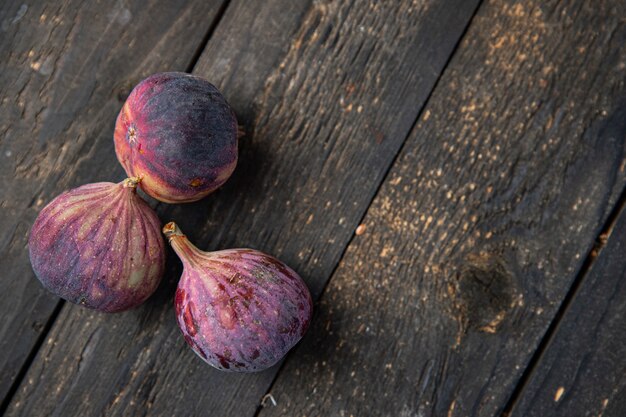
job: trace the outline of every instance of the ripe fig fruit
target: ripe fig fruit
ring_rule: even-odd
[[[155,212],[136,194],[137,178],[129,178],[118,184],[105,182],[84,185],[59,195],[41,211],[31,230],[28,244],[31,263],[37,277],[45,287],[53,293],[71,302],[104,312],[117,312],[137,306],[143,302],[156,290],[164,271],[165,253],[164,242],[160,232],[160,222]]]
[[[133,89],[121,110],[116,121],[114,140],[117,157],[129,176],[142,178],[140,186],[147,194],[163,202],[172,203],[192,202],[201,199],[218,188],[230,177],[237,163],[237,121],[233,111],[217,88],[202,78],[185,73],[169,72],[155,74],[142,81]]]
[[[178,323],[187,342],[198,355],[215,368],[226,371],[251,372],[263,370],[277,363],[304,335],[309,325],[312,313],[312,299],[306,284],[294,271],[277,259],[258,251],[250,249],[234,249],[211,252],[203,252],[193,245],[174,223],[169,223],[162,229],[171,245],[182,261],[184,268],[175,296],[175,307]]]

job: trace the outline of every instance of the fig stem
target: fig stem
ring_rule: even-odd
[[[143,178],[139,177],[130,177],[125,179],[122,183],[124,188],[131,188],[136,189],[136,188]]]
[[[190,242],[180,229],[175,222],[169,222],[163,227],[162,231],[167,238],[170,244],[181,260],[185,263],[196,264],[195,257],[202,256],[203,252]]]
[[[184,235],[178,226],[175,222],[169,222],[163,227],[162,231],[164,234],[168,239],[170,242],[173,237],[180,236],[184,237]]]

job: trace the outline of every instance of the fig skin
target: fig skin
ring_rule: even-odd
[[[140,187],[151,196],[166,203],[179,203],[197,201],[219,188],[231,175],[237,163],[237,121],[233,111],[217,88],[204,79],[185,73],[170,72],[155,74],[140,82],[132,91],[117,117],[114,136],[115,148],[118,159],[129,176],[143,178]]]
[[[155,212],[136,193],[137,179],[128,179],[118,184],[105,182],[85,185],[65,192],[57,197],[41,211],[31,230],[28,243],[30,259],[34,272],[45,288],[68,301],[90,308],[106,312],[118,312],[132,308],[142,303],[156,290],[164,273],[165,247],[160,231],[160,222]]]
[[[204,252],[195,247],[182,233],[174,223],[168,223],[163,230],[171,245],[182,261],[184,268],[175,296],[175,306],[177,321],[186,341],[201,358],[217,369],[234,372],[255,372],[268,368],[277,363],[301,339],[308,329],[313,309],[311,295],[304,281],[291,269],[279,260],[261,252],[250,249],[232,249],[213,252]]]

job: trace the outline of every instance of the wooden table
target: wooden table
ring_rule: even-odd
[[[626,416],[626,171],[626,3],[622,0],[511,1],[507,0],[330,1],[156,0],[92,1],[67,0],[55,2],[4,2],[0,7],[1,107],[0,325],[0,410],[10,416],[521,416]],[[41,208],[63,190],[89,182],[122,180],[124,174],[115,157],[112,136],[115,118],[131,87],[151,73],[173,70],[193,72],[210,80],[224,92],[244,129],[237,172],[222,189],[197,204],[171,205],[152,203],[163,221],[176,220],[201,248],[254,247],[279,257],[303,275],[316,301],[313,325],[304,339],[279,366],[257,374],[220,373],[202,362],[186,345],[175,323],[172,300],[181,265],[169,250],[165,281],[145,306],[112,316],[65,303],[44,290],[31,272],[26,245],[29,229]]]

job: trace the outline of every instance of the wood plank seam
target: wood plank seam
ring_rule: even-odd
[[[222,19],[227,9],[230,4],[230,0],[225,0],[221,5],[214,19],[209,26],[206,33],[190,61],[190,62],[185,71],[185,72],[190,73],[193,71],[208,43]]]
[[[596,238],[595,243],[589,251],[578,273],[553,319],[537,347],[505,406],[501,415],[503,417],[507,417],[511,415],[516,404],[536,369],[558,328],[559,324],[571,305],[589,272],[605,245],[615,226],[620,214],[626,207],[626,188],[624,188],[606,220],[601,230]]]
[[[0,404],[0,416],[4,415],[10,403],[22,382],[42,345],[47,337],[49,332],[60,313],[62,308],[66,300],[60,299],[46,322],[43,329],[17,374],[6,395]]]
[[[359,225],[362,224],[373,201],[375,201],[382,187],[386,182],[392,169],[395,165],[400,155],[402,154],[408,139],[412,134],[423,114],[434,92],[437,90],[439,83],[460,46],[473,22],[476,15],[484,1],[480,0],[477,4],[446,61],[422,106],[418,112],[410,128],[404,138],[400,147],[388,166],[369,202],[364,208],[360,216]],[[354,234],[347,242],[342,251],[319,295],[315,301],[316,303],[324,297],[326,291],[345,255],[357,234]],[[263,398],[270,396],[273,388],[280,376],[285,364],[293,354],[292,350],[282,362]],[[265,406],[265,402],[260,401],[256,411],[253,417],[258,417]],[[626,200],[626,195],[623,196]]]

